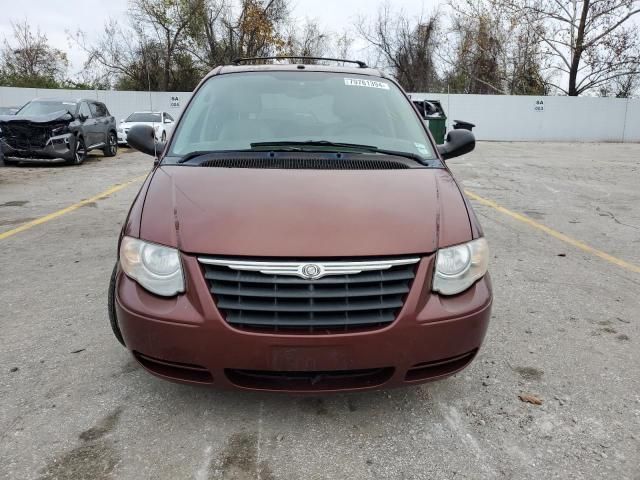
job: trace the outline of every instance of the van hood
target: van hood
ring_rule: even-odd
[[[442,247],[469,241],[472,237],[469,218],[461,193],[447,169],[361,170],[297,170],[241,169],[181,166],[161,166],[155,171],[149,184],[140,221],[140,239],[175,247],[187,253],[232,256],[273,257],[347,257],[384,256],[430,253]]]

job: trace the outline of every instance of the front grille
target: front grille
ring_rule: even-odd
[[[322,371],[264,371],[229,369],[225,369],[226,378],[235,385],[240,387],[259,390],[283,391],[333,391],[345,389],[357,389],[368,388],[382,385],[391,378],[394,372],[393,367],[356,370]]]
[[[5,140],[10,147],[21,150],[28,150],[34,148],[42,148],[46,146],[47,142],[51,136],[51,131],[49,127],[13,125],[9,126],[3,126],[3,131]]]
[[[296,169],[319,170],[381,170],[408,169],[410,167],[404,163],[389,160],[373,159],[347,159],[325,158],[272,158],[268,157],[258,158],[229,158],[213,159],[202,162],[199,166],[206,167],[229,168],[264,169]]]
[[[292,333],[336,333],[361,329],[381,328],[393,322],[403,305],[415,275],[415,266],[419,259],[400,260],[411,263],[387,266],[383,269],[371,269],[357,273],[331,274],[312,280],[301,278],[294,273],[284,274],[274,274],[240,270],[224,265],[206,264],[207,259],[200,258],[206,280],[219,310],[229,324],[237,328],[266,331],[286,331]],[[328,261],[323,267],[328,271],[336,268]],[[335,263],[342,268],[350,263]],[[371,268],[380,268],[376,264]],[[280,265],[270,263],[264,265]]]

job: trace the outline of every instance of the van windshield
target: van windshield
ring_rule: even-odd
[[[252,145],[263,142],[325,142],[370,145],[382,149],[409,152],[427,160],[434,157],[429,138],[411,104],[393,82],[384,79],[352,73],[306,72],[273,72],[225,74],[212,77],[199,89],[185,113],[172,140],[169,156],[181,156],[196,151],[248,150]]]

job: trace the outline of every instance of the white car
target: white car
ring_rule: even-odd
[[[118,144],[127,144],[127,136],[131,127],[141,124],[145,125],[149,125],[154,128],[156,140],[165,142],[170,132],[173,127],[174,121],[173,117],[167,112],[156,112],[144,111],[142,112],[134,112],[125,119],[121,120],[117,130]]]

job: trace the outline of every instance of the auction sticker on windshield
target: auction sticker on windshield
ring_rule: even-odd
[[[389,84],[387,83],[373,80],[363,79],[345,78],[345,85],[349,86],[353,86],[375,88],[389,90]]]

